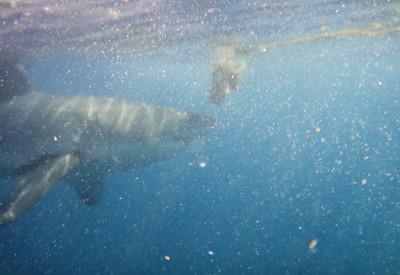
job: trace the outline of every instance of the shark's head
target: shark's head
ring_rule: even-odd
[[[113,102],[113,108],[104,108],[98,112],[97,121],[96,125],[100,127],[100,132],[96,128],[96,133],[91,135],[90,141],[86,143],[90,149],[91,146],[95,150],[89,150],[89,154],[106,154],[102,156],[93,156],[98,158],[111,160],[117,166],[128,169],[149,164],[156,161],[174,157],[180,151],[186,147],[190,142],[203,137],[212,131],[216,126],[216,120],[208,116],[182,111],[170,108],[166,108],[144,104]]]
[[[184,117],[179,124],[178,130],[172,133],[171,137],[178,142],[188,143],[198,138],[200,138],[210,133],[216,126],[216,120],[211,117],[203,115],[191,113],[185,113]]]

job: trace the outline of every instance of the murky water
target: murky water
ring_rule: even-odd
[[[135,169],[106,171],[103,195],[98,204],[89,207],[81,202],[74,189],[61,179],[42,200],[20,218],[0,230],[0,274],[396,274],[400,272],[400,158],[400,4],[395,1],[91,1],[0,1],[0,56],[22,71],[33,89],[47,96],[79,96],[112,97],[122,101],[139,101],[211,116],[219,123],[212,132],[192,142],[182,151],[164,161]],[[2,199],[14,184],[13,179],[3,178]],[[101,171],[93,170],[90,175],[99,175]]]

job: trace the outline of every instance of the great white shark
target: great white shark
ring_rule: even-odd
[[[174,156],[193,140],[203,136],[210,132],[215,127],[215,120],[208,116],[136,102],[130,102],[109,98],[74,96],[56,96],[37,92],[32,90],[22,74],[15,65],[2,61],[0,71],[0,178],[15,179],[15,187],[0,204],[0,226],[14,221],[41,200],[55,184],[63,180],[73,186],[82,200],[89,205],[95,204],[101,198],[106,172],[112,170],[130,170]]]

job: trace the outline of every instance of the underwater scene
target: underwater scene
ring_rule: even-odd
[[[70,0],[0,0],[0,186],[0,274],[348,274],[400,274],[400,1],[392,0],[284,0],[153,0],[108,0],[92,1]]]

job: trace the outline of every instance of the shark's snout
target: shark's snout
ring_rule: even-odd
[[[201,130],[206,130],[210,131],[214,129],[216,125],[216,120],[213,118],[209,116],[196,114],[190,113],[186,121],[187,127]]]
[[[210,133],[215,128],[217,124],[215,119],[211,117],[204,115],[196,114],[192,113],[188,113],[187,116],[181,126],[179,133],[176,138],[179,140],[186,142],[190,141],[194,139],[202,137]]]

